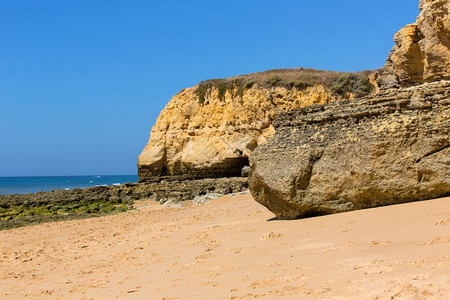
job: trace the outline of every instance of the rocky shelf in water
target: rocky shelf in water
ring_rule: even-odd
[[[162,177],[149,182],[137,183],[128,183],[116,186],[101,186],[82,189],[59,190],[26,194],[0,195],[0,230],[51,221],[90,217],[132,210],[134,201],[147,199],[167,203],[174,203],[186,200],[192,200],[199,195],[240,193],[248,188],[247,178],[242,177],[197,179],[186,180],[179,178]]]

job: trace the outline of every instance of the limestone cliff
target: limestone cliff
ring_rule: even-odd
[[[180,176],[184,178],[199,178],[233,176],[240,176],[242,167],[247,165],[250,152],[273,135],[272,121],[278,113],[316,104],[323,104],[369,94],[373,88],[368,79],[369,72],[351,73],[325,72],[308,69],[291,69],[287,70],[275,70],[230,78],[205,81],[191,88],[185,89],[173,97],[161,113],[151,132],[150,140],[139,157],[138,170],[141,181],[156,176]]]
[[[413,85],[445,79],[450,79],[450,19],[449,15],[450,3],[448,0],[420,0],[420,14],[414,24],[407,25],[398,32],[394,37],[395,45],[391,51],[384,68],[378,81],[380,86],[384,87],[407,86]]]

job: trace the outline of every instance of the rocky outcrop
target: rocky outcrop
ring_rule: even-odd
[[[251,173],[249,181],[251,191],[255,199],[282,219],[289,219],[320,214],[333,213],[450,195],[450,81],[441,81],[408,88],[386,90],[375,96],[349,102],[341,102],[328,105],[320,105],[280,114],[274,122],[275,136],[266,143],[256,148],[250,158]]]
[[[24,194],[0,195],[0,221],[1,219],[1,208],[10,203],[18,204],[22,203],[27,204],[32,204],[52,203],[56,206],[60,203],[77,203],[84,201],[91,203],[99,201],[108,201],[114,203],[130,203],[135,200],[150,199],[163,203],[168,201],[175,202],[194,199],[198,195],[204,195],[212,193],[226,194],[242,192],[248,188],[247,178],[238,177],[234,178],[226,178],[190,180],[180,177],[176,178],[168,177],[159,177],[145,183],[127,183],[117,186],[101,186],[82,189],[62,190]]]
[[[151,182],[141,183],[128,183],[118,186],[100,186],[83,189],[59,190],[26,194],[0,195],[0,230],[46,222],[92,217],[113,213],[124,212],[133,209],[134,200],[154,200],[166,205],[170,204],[181,205],[178,201],[189,200],[194,200],[194,203],[203,203],[225,194],[238,193],[248,189],[247,178],[229,178],[189,180],[159,177]]]
[[[248,164],[248,157],[251,151],[271,137],[274,131],[272,121],[278,113],[316,104],[322,104],[369,94],[373,88],[368,79],[369,72],[350,73],[326,72],[300,68],[302,69],[275,70],[230,78],[205,81],[194,87],[183,90],[171,99],[160,115],[151,132],[150,139],[139,157],[138,172],[141,182],[159,176],[183,176],[190,179],[235,176],[241,176],[241,169]]]
[[[387,88],[399,86],[408,86],[445,79],[450,79],[450,19],[449,15],[450,3],[448,0],[420,0],[420,14],[417,19],[416,23],[408,25],[401,29],[394,37],[395,44],[387,60],[386,65],[380,73],[378,81],[379,85]]]

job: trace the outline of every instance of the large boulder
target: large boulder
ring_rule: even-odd
[[[316,104],[330,103],[337,100],[348,99],[371,93],[373,88],[369,81],[369,72],[352,73],[327,72],[301,68],[295,69],[274,70],[235,77],[227,79],[216,79],[203,82],[194,87],[185,89],[173,97],[161,113],[152,129],[149,141],[139,157],[138,172],[141,182],[159,176],[182,176],[186,178],[204,178],[234,176],[241,176],[241,169],[248,165],[248,157],[251,151],[273,135],[272,121],[278,113]]]
[[[450,81],[441,81],[407,88],[385,90],[378,95],[357,100],[310,107],[291,112],[281,113],[274,122],[275,134],[273,138],[253,151],[250,158],[251,173],[249,180],[250,189],[256,201],[265,206],[279,218],[288,219],[353,210],[432,198],[450,195]]]
[[[450,4],[449,0],[420,0],[420,14],[414,24],[407,25],[398,32],[394,38],[395,44],[390,54],[378,80],[380,86],[389,87],[414,85],[445,79],[450,79],[450,18],[449,16]]]

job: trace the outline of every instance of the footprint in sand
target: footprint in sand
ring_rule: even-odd
[[[391,241],[372,241],[368,243],[369,247],[373,247],[378,246],[388,245],[392,243]]]
[[[440,244],[446,243],[450,242],[450,236],[446,236],[448,237],[437,237],[433,239],[428,241],[421,244],[421,246],[430,246]]]
[[[246,251],[251,250],[257,248],[254,246],[251,246],[247,247],[238,247],[229,249],[229,251],[234,253],[236,254]]]
[[[334,247],[328,247],[330,248],[326,248],[318,251],[315,253],[322,253],[327,252],[340,250],[342,248]]]
[[[261,237],[260,239],[261,241],[268,240],[276,239],[284,236],[282,235],[284,234],[272,232],[267,235]]]
[[[447,220],[442,220],[434,223],[433,225],[437,226],[440,225],[446,225],[450,224],[450,219],[445,219]]]
[[[234,300],[247,299],[256,298],[260,298],[268,296],[265,294],[253,294],[249,293],[251,294],[247,294],[243,296],[233,296],[229,299]]]
[[[279,296],[292,296],[296,295],[305,291],[304,286],[287,286],[280,289],[276,289],[269,292],[270,295]]]
[[[180,271],[184,270],[189,269],[195,266],[200,265],[200,262],[190,262],[184,265],[183,266],[180,270]]]
[[[361,273],[366,275],[371,274],[380,274],[392,271],[393,269],[391,263],[390,265],[381,260],[374,260],[370,261],[348,262],[344,263],[344,264],[349,270],[354,271],[360,271]]]
[[[202,260],[212,257],[216,256],[215,255],[208,253],[206,254],[202,254],[196,257],[195,256],[195,260]]]
[[[306,277],[302,274],[297,274],[299,275],[291,276],[272,277],[257,281],[252,282],[249,286],[249,288],[253,289],[262,288],[268,287],[281,284],[282,283],[298,282],[298,281],[306,279]]]

